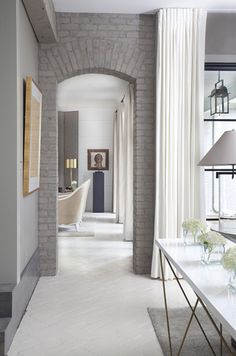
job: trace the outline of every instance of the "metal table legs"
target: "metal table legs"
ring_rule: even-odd
[[[166,289],[164,276],[163,259],[163,255],[166,260],[185,298],[192,313],[188,323],[180,346],[177,353],[177,356],[181,355],[181,352],[189,330],[193,318],[195,318],[212,352],[212,354],[216,356],[216,353],[213,348],[196,314],[196,309],[199,303],[200,303],[208,316],[220,338],[220,355],[223,356],[223,344],[228,351],[230,355],[236,355],[231,350],[222,333],[222,326],[220,323],[220,329],[217,325],[208,310],[206,306],[198,295],[195,293],[197,298],[194,306],[192,306],[189,300],[185,291],[184,290],[179,278],[176,273],[168,258],[159,250],[160,258],[161,274],[163,290],[165,309],[167,325],[168,336],[170,352],[170,356],[174,356],[173,351],[171,339],[170,322],[168,311],[168,307]]]

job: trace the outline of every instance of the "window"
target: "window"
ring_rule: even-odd
[[[205,79],[204,111],[204,119],[211,120],[213,121],[204,121],[203,150],[204,154],[209,150],[225,131],[235,129],[236,131],[236,66],[231,64],[206,64]],[[236,219],[236,176],[233,180],[231,175],[220,175],[220,189],[221,217],[224,218]],[[206,215],[209,218],[214,218],[218,217],[219,207],[219,179],[216,178],[215,172],[205,171],[204,183]],[[230,101],[228,114],[220,114],[210,115],[210,100],[209,96],[214,88],[219,77],[224,80],[224,84],[227,88],[230,94],[229,97]],[[226,166],[222,167],[205,167],[208,168],[226,168],[230,169],[230,166]]]

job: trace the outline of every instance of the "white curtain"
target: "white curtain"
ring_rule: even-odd
[[[157,44],[156,113],[156,191],[155,214],[155,225],[153,256],[151,274],[154,279],[160,277],[159,253],[155,243],[155,239],[160,238],[174,239],[181,236],[181,226],[184,219],[192,217],[199,218],[201,214],[200,199],[200,169],[196,166],[200,159],[200,123],[203,117],[204,103],[203,99],[204,89],[204,64],[205,42],[206,11],[201,9],[161,9],[158,14]],[[170,271],[164,264],[165,278],[172,278]]]
[[[133,240],[133,120],[134,102],[133,85],[130,84],[127,90],[123,101],[118,108],[114,121],[114,163],[113,170],[114,168],[113,177],[113,210],[116,214],[117,222],[124,224],[124,240]]]
[[[117,165],[118,159],[118,147],[117,128],[117,121],[118,110],[116,110],[114,118],[113,127],[113,213],[115,213],[116,215],[116,222],[118,222],[117,216],[117,201],[118,183],[117,175],[118,173],[118,163]]]

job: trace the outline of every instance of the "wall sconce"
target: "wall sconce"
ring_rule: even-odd
[[[77,167],[77,159],[75,158],[71,159],[66,159],[65,163],[65,167],[68,169],[70,169],[70,181],[72,185],[73,178],[72,173],[72,169],[78,168]]]
[[[221,81],[220,76],[220,72],[218,72],[218,81],[219,82],[215,83],[215,87],[212,91],[209,97],[210,97],[210,115],[221,114],[228,114],[229,112],[229,95],[228,90],[226,86],[224,86],[224,82],[223,78]]]

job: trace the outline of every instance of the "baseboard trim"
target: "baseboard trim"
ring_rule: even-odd
[[[26,310],[28,304],[39,279],[39,249],[37,249],[31,258],[21,275],[20,282],[16,286],[10,285],[0,285],[0,356],[6,356],[21,320]]]

